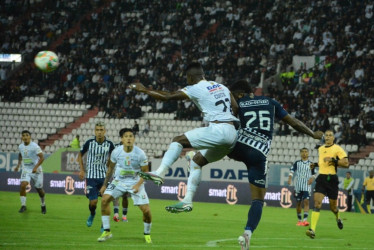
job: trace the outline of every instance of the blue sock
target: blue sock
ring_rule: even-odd
[[[297,213],[298,220],[301,221],[302,220],[301,215],[301,213]]]
[[[304,212],[304,221],[306,221],[308,217],[308,212]]]
[[[117,213],[118,215],[119,211],[119,207],[118,206],[114,206],[114,213],[116,214]]]
[[[89,209],[91,213],[91,216],[95,216],[96,212],[96,206],[93,206],[89,205]]]
[[[248,218],[245,230],[250,230],[252,233],[256,229],[259,223],[261,218],[263,205],[264,201],[262,200],[253,200],[250,208],[248,214]]]

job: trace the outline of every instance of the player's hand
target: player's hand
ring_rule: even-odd
[[[131,83],[130,86],[130,88],[139,92],[146,92],[147,90],[147,88],[141,83]]]
[[[308,181],[307,184],[310,185],[313,183],[314,179],[312,176]]]
[[[315,163],[310,163],[310,169],[314,169],[315,168],[317,164]]]
[[[19,166],[18,166],[13,170],[16,172],[20,171],[19,170]]]
[[[313,138],[316,139],[321,139],[323,137],[324,133],[321,131],[315,131],[313,134]]]
[[[291,179],[288,179],[288,183],[287,181],[288,185],[291,185]]]
[[[138,193],[139,189],[139,186],[138,185],[134,185],[132,188],[132,189],[134,193]]]
[[[106,186],[104,185],[100,188],[99,193],[101,197],[104,193],[106,189]]]
[[[36,173],[37,172],[37,168],[34,167],[32,171],[32,173]]]
[[[84,171],[80,171],[79,174],[80,181],[81,180],[83,180],[85,175],[85,172]]]

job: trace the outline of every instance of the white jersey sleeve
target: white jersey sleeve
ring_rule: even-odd
[[[185,93],[196,105],[202,112],[206,121],[240,121],[232,115],[231,100],[230,92],[227,87],[221,84],[211,81],[202,80],[195,85],[185,87],[181,91]]]

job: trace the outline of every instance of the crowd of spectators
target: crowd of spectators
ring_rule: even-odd
[[[275,81],[266,90],[267,94],[281,102],[288,111],[315,129],[325,129],[334,125],[341,132],[338,136],[342,143],[362,144],[366,140],[356,139],[367,131],[374,131],[373,120],[373,68],[374,45],[373,4],[369,1],[315,1],[265,0],[231,1],[133,0],[101,1],[78,0],[72,1],[39,1],[47,3],[42,12],[24,7],[27,1],[20,1],[23,9],[33,17],[27,22],[8,22],[5,31],[7,35],[2,37],[2,52],[26,52],[30,56],[42,49],[47,49],[54,43],[62,65],[52,74],[42,74],[30,63],[0,84],[3,100],[20,100],[23,96],[41,94],[48,90],[48,102],[88,103],[105,111],[106,117],[137,118],[142,115],[141,106],[152,106],[153,112],[176,112],[176,119],[200,120],[201,116],[194,104],[179,102],[157,102],[146,95],[133,92],[127,86],[132,82],[140,82],[149,87],[159,90],[175,91],[186,85],[183,71],[188,61],[197,60],[203,64],[207,78],[222,83],[229,83],[242,78],[254,83],[260,82],[261,73],[268,77],[276,73],[278,64],[283,65],[282,72],[288,71],[285,66],[291,65],[293,56],[326,56],[326,60],[313,69],[300,68],[293,70],[292,78],[283,78],[281,82]],[[70,35],[59,41],[60,36],[79,22],[80,26]],[[330,124],[329,117],[340,117],[340,124]],[[281,126],[278,133],[289,133],[288,128]],[[8,5],[21,4],[16,1],[6,1]],[[308,82],[300,77],[308,73]],[[14,15],[14,19],[22,17]]]

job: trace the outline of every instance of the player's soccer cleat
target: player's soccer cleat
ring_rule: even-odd
[[[311,224],[307,221],[303,221],[305,222],[302,222],[302,226],[309,226]]]
[[[306,235],[310,237],[312,239],[316,238],[315,237],[315,233],[312,229],[308,229],[306,232]]]
[[[45,206],[41,206],[41,212],[42,214],[46,214],[46,206],[44,205]]]
[[[152,180],[156,185],[160,185],[164,183],[164,181],[162,177],[154,173],[150,172],[139,172],[138,175],[145,180]]]
[[[94,215],[90,215],[87,220],[86,223],[87,227],[91,227],[93,222],[93,220],[95,216]]]
[[[152,242],[150,235],[146,234],[144,236],[146,243],[151,244],[149,243],[153,243]]]
[[[250,243],[249,242],[249,238],[247,234],[245,233],[242,234],[244,235],[239,236],[238,241],[241,247],[241,250],[249,250]]]
[[[19,209],[19,213],[22,213],[26,211],[27,210],[26,206],[21,206],[20,211]]]
[[[340,230],[344,229],[343,228],[343,224],[341,220],[342,219],[338,219],[337,221],[337,225]]]
[[[126,216],[122,216],[122,222],[128,222],[127,217]]]
[[[98,239],[99,242],[102,242],[107,240],[111,238],[112,238],[112,233],[109,231],[104,231]]]
[[[298,221],[296,225],[299,226],[303,226],[303,222],[302,221]]]
[[[114,213],[113,219],[115,222],[119,222],[120,220],[118,213],[116,213],[115,215]]]
[[[179,203],[165,207],[165,209],[169,212],[174,213],[187,212],[191,212],[193,208],[192,204],[185,203],[183,202],[179,202]]]

